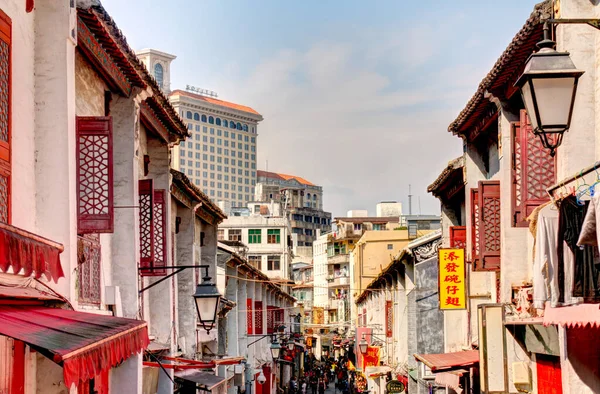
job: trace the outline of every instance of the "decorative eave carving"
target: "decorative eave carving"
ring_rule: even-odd
[[[78,46],[86,56],[94,65],[111,88],[126,96],[130,95],[132,91],[132,85],[120,68],[96,38],[84,22],[81,17],[77,17],[78,42]]]
[[[426,243],[418,246],[411,250],[415,258],[415,264],[419,263],[437,256],[438,250],[441,242],[441,238],[438,238]]]

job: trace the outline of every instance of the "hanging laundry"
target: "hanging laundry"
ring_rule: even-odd
[[[559,265],[558,274],[559,286],[562,290],[567,279],[568,271],[564,269],[564,245],[566,244],[573,254],[574,259],[573,274],[573,296],[582,297],[585,303],[595,303],[600,302],[600,270],[597,247],[587,245],[579,246],[577,244],[581,234],[590,201],[582,201],[582,204],[578,203],[576,197],[571,195],[562,200],[560,204],[559,215],[558,246]],[[565,296],[562,292],[559,297],[559,302],[565,301]],[[583,238],[587,240],[587,228]]]
[[[573,268],[574,260],[572,252],[561,239],[562,248],[558,247],[559,237],[559,210],[553,205],[547,205],[538,211],[536,230],[536,243],[533,268],[533,304],[535,309],[544,309],[545,302],[549,300],[552,307],[581,303],[582,299],[572,296],[573,278]],[[561,285],[559,279],[559,272],[563,272],[565,282]],[[559,251],[563,257],[559,259]]]

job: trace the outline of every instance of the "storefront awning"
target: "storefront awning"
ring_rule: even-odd
[[[0,334],[25,342],[63,367],[64,380],[67,387],[90,379],[115,366],[132,355],[146,348],[149,342],[146,322],[137,320],[37,306],[24,306],[0,305]]]
[[[217,376],[213,373],[209,372],[193,370],[186,370],[184,371],[175,372],[175,377],[195,383],[200,386],[199,388],[206,391],[210,391],[214,388],[227,381],[224,377]]]
[[[560,325],[568,327],[566,328],[580,327],[584,327],[588,325],[592,327],[600,327],[600,304],[585,304],[563,307],[553,308],[547,303],[544,311],[543,324],[544,326],[553,325]]]
[[[370,366],[365,368],[365,375],[370,378],[375,378],[386,375],[391,372],[392,372],[392,368],[388,366]]]
[[[460,377],[464,374],[469,372],[465,370],[456,370],[458,371],[444,372],[435,374],[435,383],[445,386],[454,390],[458,394],[460,394],[464,391],[460,384]]]
[[[59,255],[64,249],[62,245],[37,235],[7,224],[0,223],[0,270],[6,273],[10,267],[13,273],[40,278],[43,274],[48,280],[52,280],[56,283],[60,277],[64,276],[60,261]]]
[[[466,351],[449,353],[435,354],[414,354],[415,359],[422,362],[430,368],[432,372],[464,366],[469,366],[479,362],[479,350],[472,350],[470,351]]]

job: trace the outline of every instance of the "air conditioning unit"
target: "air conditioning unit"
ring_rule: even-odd
[[[513,384],[518,385],[530,385],[530,369],[528,363],[524,362],[513,362],[512,365],[512,376]]]

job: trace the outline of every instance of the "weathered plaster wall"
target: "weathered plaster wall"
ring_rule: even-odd
[[[88,62],[86,58],[78,51],[75,54],[75,78],[76,100],[76,106],[77,116],[105,116],[105,91],[109,90],[106,84]]]
[[[439,309],[438,278],[438,262],[437,258],[433,258],[420,263],[415,264],[416,291],[417,337],[417,353],[444,353],[443,331],[444,325],[444,314]]]

